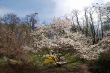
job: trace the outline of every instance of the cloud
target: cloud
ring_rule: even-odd
[[[66,14],[72,13],[70,12],[74,9],[78,9],[81,10],[85,7],[91,5],[91,3],[96,2],[101,2],[105,1],[103,2],[107,1],[106,2],[110,0],[31,0],[33,1],[27,0],[19,0],[19,2],[16,1],[18,0],[14,0],[8,1],[9,0],[5,1],[7,0],[2,0],[0,3],[0,16],[8,13],[14,13],[21,17],[23,17],[28,14],[34,13],[36,10],[39,14],[39,18],[43,21],[44,20],[48,21],[46,20],[53,18],[54,16],[58,17],[63,16]]]
[[[13,13],[15,12],[11,9],[1,6],[0,7],[0,16],[4,16],[2,15],[9,13]]]
[[[94,2],[94,0],[54,0],[55,4],[56,2],[55,15],[60,16],[64,15],[71,12],[74,8],[75,9],[81,10],[85,7],[91,5],[92,2]]]
[[[94,0],[95,3],[105,3],[110,2],[110,0]]]

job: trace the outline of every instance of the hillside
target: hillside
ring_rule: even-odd
[[[32,36],[34,41],[32,47],[33,45],[34,51],[37,50],[41,50],[46,48],[49,49],[47,48],[61,49],[66,50],[70,50],[74,52],[74,50],[76,50],[78,55],[80,55],[81,58],[84,58],[89,60],[98,58],[98,54],[104,51],[108,48],[109,48],[110,44],[109,46],[110,41],[108,40],[110,40],[109,36],[110,37],[109,35],[107,35],[107,31],[105,35],[106,35],[106,37],[105,37],[100,41],[96,44],[95,45],[91,45],[91,39],[92,38],[88,37],[89,38],[85,37],[85,35],[80,32],[71,32],[71,23],[63,22],[58,23],[58,22],[59,21],[55,22],[55,24],[44,26],[39,28],[35,31],[32,34],[31,32],[31,36]]]

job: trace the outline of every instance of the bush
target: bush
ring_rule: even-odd
[[[110,50],[109,50],[107,51],[106,51],[100,54],[99,58],[95,61],[94,72],[97,73],[110,73]]]
[[[27,41],[29,41],[28,38],[29,40],[28,36],[29,38],[29,31],[28,26],[25,26],[21,24],[19,25],[15,25],[15,29],[14,27],[13,32],[11,29],[9,25],[12,25],[10,24],[8,25],[4,24],[0,24],[0,29],[1,27],[0,32],[0,56],[3,57],[5,56],[6,57],[10,59],[13,59],[20,60],[24,61],[24,63],[28,62],[28,59],[29,57],[26,51],[23,50],[23,46],[27,44]]]

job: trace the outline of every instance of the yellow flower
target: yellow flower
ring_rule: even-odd
[[[55,63],[55,61],[51,59],[45,59],[44,62],[44,64],[51,64]]]
[[[45,55],[44,64],[55,64],[53,63],[57,62],[57,57],[54,55]]]

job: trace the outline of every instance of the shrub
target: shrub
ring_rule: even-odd
[[[96,73],[110,73],[110,50],[106,51],[100,54],[99,58],[95,61],[95,65],[94,68],[95,66],[94,71]]]
[[[48,55],[48,54],[44,56],[45,58],[44,60],[44,64],[53,64],[57,61],[57,57],[54,55]]]
[[[12,25],[10,24],[8,25],[4,24],[0,24],[1,28],[0,26],[1,30],[0,28],[0,53],[1,57],[5,57],[4,56],[10,59],[13,59],[20,60],[24,61],[24,63],[28,62],[29,58],[29,57],[26,51],[24,51],[22,46],[26,45],[28,40],[27,40],[29,36],[29,30],[28,28],[27,30],[28,26],[22,27],[22,23],[21,25],[16,25],[14,29],[13,28],[13,32],[11,29],[9,25]]]

